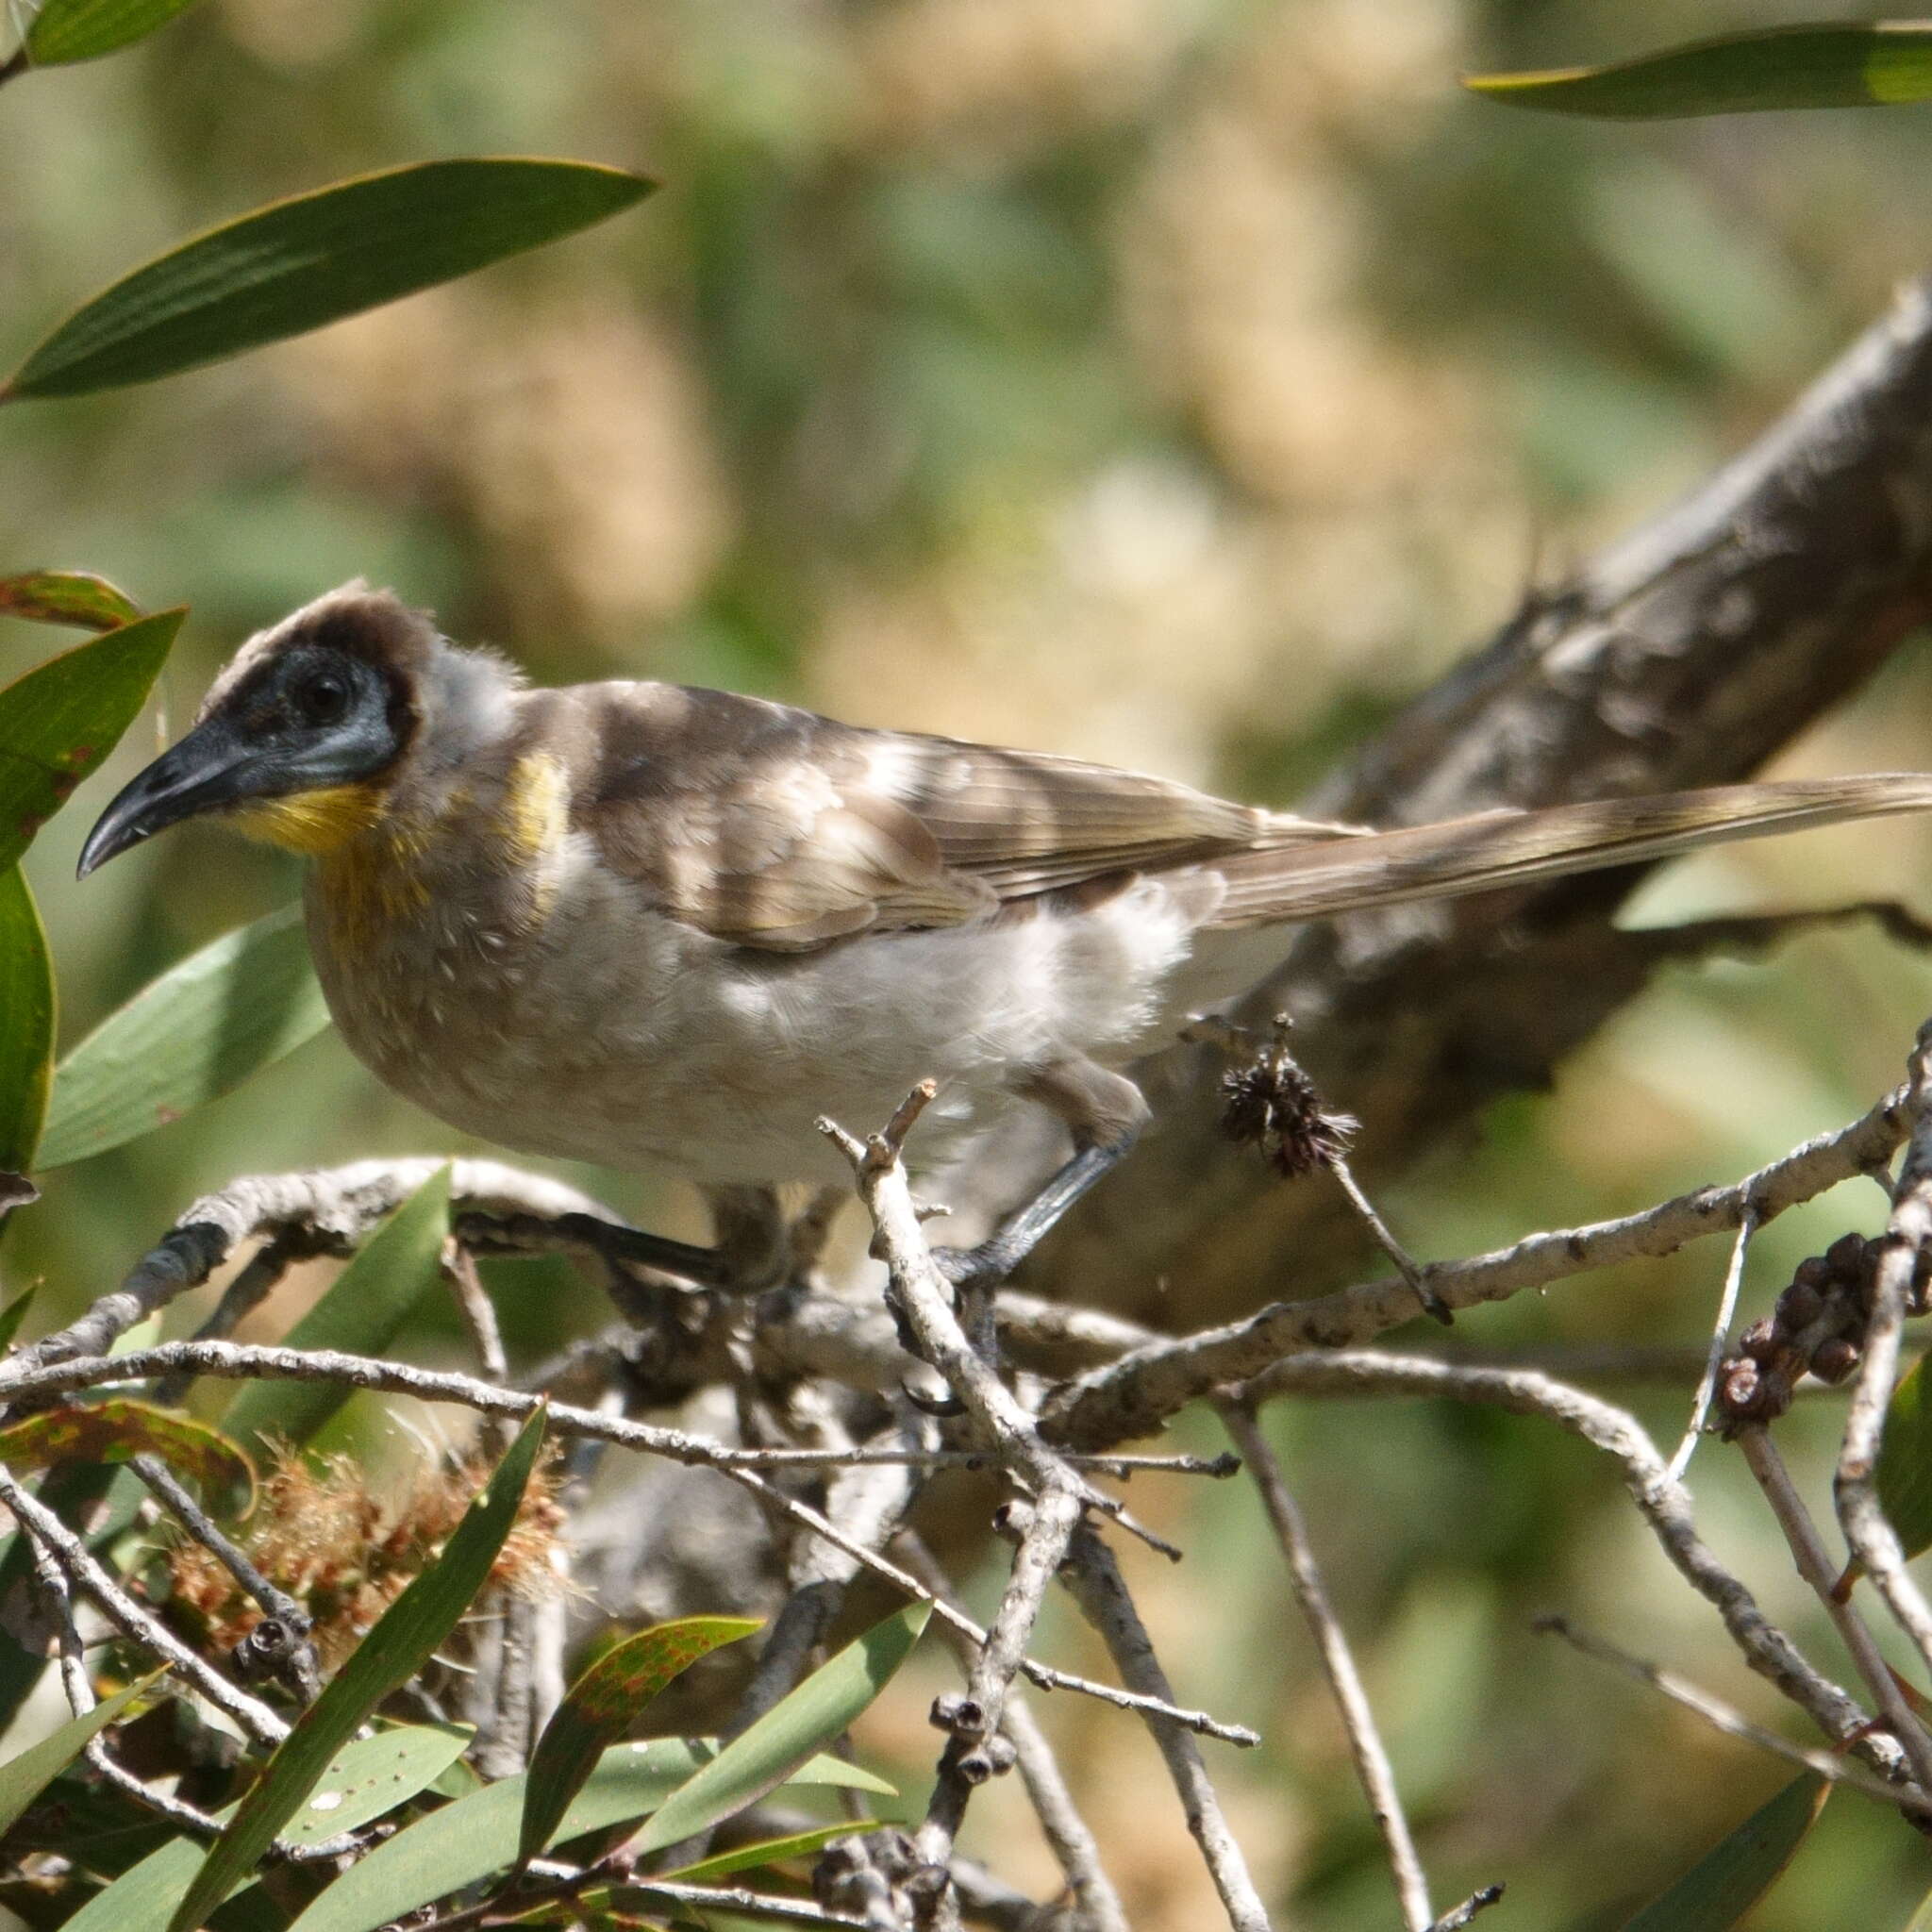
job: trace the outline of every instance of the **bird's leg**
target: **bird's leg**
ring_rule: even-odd
[[[733,1288],[749,1294],[780,1284],[790,1274],[791,1250],[787,1222],[776,1189],[769,1186],[717,1184],[701,1188],[712,1217],[715,1235],[714,1255]]]
[[[941,1274],[958,1289],[983,1289],[1003,1283],[1028,1257],[1036,1246],[1090,1190],[1126,1157],[1138,1137],[1137,1133],[1111,1144],[1093,1143],[1080,1149],[1044,1183],[1034,1197],[1007,1218],[991,1237],[971,1248],[935,1247],[931,1254]]]
[[[574,1247],[592,1252],[613,1266],[624,1264],[652,1269],[699,1287],[723,1289],[731,1286],[727,1257],[717,1251],[636,1229],[586,1213],[569,1213],[552,1218],[520,1214],[498,1215],[469,1211],[461,1217],[458,1235],[479,1253],[527,1254]]]
[[[1145,1100],[1132,1081],[1084,1058],[1074,1058],[1032,1071],[1020,1090],[1026,1097],[1056,1111],[1073,1131],[1076,1151],[1024,1205],[1008,1216],[990,1238],[970,1249],[940,1248],[932,1252],[941,1270],[957,1287],[981,1289],[1000,1284],[1018,1268],[1060,1219],[1131,1151],[1150,1114]]]

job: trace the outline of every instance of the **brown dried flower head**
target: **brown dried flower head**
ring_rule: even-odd
[[[1351,1116],[1327,1109],[1312,1081],[1287,1052],[1278,1027],[1277,1038],[1248,1064],[1222,1074],[1223,1129],[1235,1141],[1259,1145],[1267,1161],[1286,1179],[1309,1173],[1343,1156],[1359,1123]]]

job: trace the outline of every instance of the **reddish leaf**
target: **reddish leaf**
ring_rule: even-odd
[[[208,1495],[238,1488],[243,1498],[241,1514],[253,1508],[256,1473],[247,1455],[214,1427],[129,1398],[112,1397],[95,1403],[36,1412],[0,1431],[0,1462],[13,1468],[44,1468],[70,1462],[103,1464],[125,1463],[142,1454],[154,1454],[197,1481]]]

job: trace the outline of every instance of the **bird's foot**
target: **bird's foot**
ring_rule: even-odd
[[[1018,1267],[1033,1244],[1031,1241],[1016,1242],[1002,1232],[971,1248],[941,1246],[931,1249],[931,1257],[940,1274],[956,1291],[972,1292],[988,1291],[1001,1286]]]

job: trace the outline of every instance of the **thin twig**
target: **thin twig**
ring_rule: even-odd
[[[1507,1888],[1499,1882],[1482,1888],[1441,1918],[1429,1928],[1429,1932],[1462,1932],[1482,1912],[1501,1901]]]
[[[451,1402],[487,1413],[526,1418],[542,1398],[524,1391],[494,1388],[473,1377],[334,1351],[184,1341],[117,1356],[63,1361],[10,1376],[11,1359],[0,1365],[0,1399],[23,1402],[83,1388],[136,1382],[176,1370],[225,1379],[281,1378],[340,1382],[358,1389],[407,1394],[427,1402]],[[955,1605],[934,1600],[907,1571],[853,1541],[825,1516],[765,1480],[759,1472],[760,1451],[738,1449],[694,1434],[558,1403],[548,1408],[551,1436],[588,1438],[717,1473],[757,1497],[763,1506],[819,1535],[912,1598],[934,1603],[935,1614],[981,1643],[985,1629]],[[1124,1708],[1158,1711],[1193,1731],[1245,1747],[1260,1741],[1252,1729],[1028,1660],[1022,1672],[1041,1689],[1069,1689]]]
[[[1756,1209],[1747,1206],[1740,1222],[1727,1267],[1718,1311],[1704,1367],[1686,1430],[1668,1466],[1672,1480],[1682,1480],[1705,1427],[1740,1295],[1750,1241],[1758,1224]]]
[[[304,1239],[348,1248],[445,1164],[452,1166],[452,1198],[466,1208],[512,1209],[558,1220],[577,1213],[613,1221],[596,1202],[561,1183],[513,1169],[496,1161],[418,1158],[394,1161],[368,1160],[330,1171],[244,1177],[192,1203],[163,1240],[136,1264],[118,1289],[98,1298],[76,1322],[21,1350],[8,1366],[25,1369],[104,1353],[128,1329],[202,1282],[247,1240],[298,1230]]]
[[[313,1624],[308,1612],[296,1599],[275,1585],[208,1517],[159,1457],[145,1453],[133,1458],[134,1473],[180,1523],[189,1536],[214,1556],[261,1611],[264,1619],[243,1641],[242,1658],[251,1676],[270,1667],[286,1679],[305,1703],[312,1700],[320,1687],[319,1662],[308,1640]]]
[[[73,1586],[90,1597],[121,1634],[173,1665],[192,1685],[259,1743],[273,1748],[287,1735],[289,1726],[268,1707],[232,1686],[146,1609],[135,1602],[53,1511],[25,1491],[4,1468],[0,1468],[0,1501],[28,1533],[46,1544],[58,1557]]]
[[[1416,1296],[1424,1311],[1446,1326],[1453,1321],[1453,1313],[1433,1286],[1428,1269],[1414,1259],[1394,1235],[1357,1181],[1344,1155],[1338,1150],[1329,1151],[1324,1162],[1374,1241],[1391,1261]]]
[[[32,1562],[35,1586],[43,1611],[53,1628],[60,1675],[71,1711],[77,1718],[91,1713],[98,1704],[85,1668],[84,1646],[76,1624],[68,1579],[56,1550],[23,1523],[22,1529]],[[197,1839],[209,1840],[220,1832],[218,1822],[187,1802],[150,1787],[114,1758],[104,1737],[95,1735],[83,1749],[87,1763],[107,1782],[138,1804]]]
[[[1798,1745],[1756,1724],[1729,1705],[1674,1672],[1630,1653],[1602,1637],[1579,1629],[1562,1616],[1547,1615],[1535,1619],[1534,1629],[1557,1636],[1584,1654],[1609,1664],[1696,1714],[1715,1729],[1796,1764],[1835,1784],[1841,1784],[1891,1807],[1901,1807],[1924,1816],[1932,1816],[1932,1796],[1921,1790],[1890,1784],[1840,1756]]]
[[[1849,1598],[1837,1590],[1837,1570],[1770,1434],[1760,1423],[1739,1428],[1736,1440],[1748,1468],[1761,1488],[1790,1549],[1798,1574],[1818,1597],[1833,1622],[1887,1724],[1904,1751],[1919,1787],[1932,1792],[1932,1737],[1905,1697],[1869,1628]]]
[[[1275,1456],[1251,1408],[1225,1400],[1216,1406],[1254,1480],[1287,1561],[1292,1591],[1310,1628],[1342,1721],[1357,1771],[1389,1860],[1407,1932],[1427,1932],[1435,1918],[1426,1880],[1402,1806],[1393,1772],[1345,1635],[1330,1603],[1307,1526]]]
[[[1907,1573],[1900,1538],[1885,1515],[1876,1489],[1876,1470],[1886,1412],[1896,1383],[1903,1328],[1907,1312],[1924,1307],[1916,1284],[1922,1260],[1932,1248],[1932,1021],[1922,1030],[1910,1060],[1907,1108],[1911,1123],[1910,1137],[1895,1188],[1893,1210],[1882,1240],[1874,1279],[1872,1309],[1836,1472],[1835,1490],[1838,1514],[1851,1551],[1922,1657],[1932,1666],[1932,1606]]]
[[[1839,1686],[1818,1671],[1780,1628],[1765,1617],[1746,1585],[1721,1562],[1697,1533],[1690,1494],[1671,1477],[1661,1456],[1634,1416],[1601,1398],[1531,1371],[1462,1368],[1434,1359],[1369,1350],[1291,1356],[1241,1392],[1249,1401],[1279,1394],[1335,1397],[1402,1394],[1441,1397],[1489,1405],[1551,1421],[1611,1457],[1619,1464],[1626,1490],[1674,1568],[1717,1609],[1734,1643],[1751,1666],[1810,1715],[1827,1736],[1857,1753],[1884,1777],[1903,1776],[1906,1760],[1895,1740],[1870,1730],[1867,1713]]]
[[[1195,1839],[1234,1932],[1269,1932],[1269,1920],[1240,1849],[1226,1824],[1217,1794],[1193,1739],[1158,1716],[1148,1722],[1180,1797],[1189,1830]],[[1066,1579],[1070,1592],[1106,1643],[1124,1681],[1163,1700],[1173,1693],[1112,1555],[1095,1533],[1083,1525],[1072,1538]]]
[[[1575,1229],[1537,1233],[1492,1253],[1430,1266],[1428,1283],[1452,1310],[1497,1300],[1617,1262],[1666,1256],[1700,1238],[1736,1228],[1749,1209],[1762,1225],[1787,1209],[1886,1161],[1907,1133],[1906,1091],[1901,1087],[1864,1116],[1834,1133],[1812,1140],[1731,1186],[1695,1191],[1634,1214]],[[1309,1300],[1275,1303],[1242,1322],[1144,1347],[1058,1391],[1042,1412],[1041,1434],[1056,1446],[1098,1451],[1156,1432],[1168,1417],[1224,1385],[1247,1381],[1293,1350],[1350,1348],[1414,1317],[1412,1290],[1385,1278]]]

